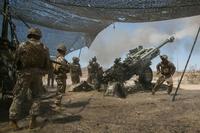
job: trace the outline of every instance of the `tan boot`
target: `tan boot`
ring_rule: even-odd
[[[34,129],[36,126],[36,116],[31,116],[31,117],[29,125],[29,129]]]
[[[16,120],[11,120],[10,123],[11,128],[14,130],[18,130],[19,128],[19,127]]]

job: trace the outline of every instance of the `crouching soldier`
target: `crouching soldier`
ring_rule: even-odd
[[[173,87],[173,81],[172,77],[174,74],[176,69],[173,63],[169,61],[167,55],[164,55],[160,56],[160,57],[162,61],[157,65],[157,73],[160,75],[153,89],[152,88],[152,92],[153,96],[158,89],[159,89],[160,85],[161,85],[166,81],[168,85],[168,93],[169,95],[172,91]]]
[[[26,100],[24,100],[28,97],[31,102],[31,107],[29,111],[31,118],[29,126],[29,128],[35,128],[36,124],[36,118],[39,114],[40,100],[40,91],[42,87],[42,75],[48,72],[49,62],[49,53],[48,48],[44,46],[45,45],[39,41],[42,36],[40,29],[36,28],[30,28],[29,32],[27,36],[28,40],[20,45],[19,46],[16,51],[16,55],[17,77],[17,81],[14,88],[14,97],[11,105],[9,111],[9,117],[11,121],[11,125],[14,129],[18,129],[19,128],[17,122],[22,112],[22,106],[25,105]]]
[[[60,107],[63,94],[64,94],[66,89],[66,85],[67,75],[66,75],[69,71],[69,64],[65,59],[65,57],[67,50],[64,44],[60,44],[60,46],[59,44],[57,50],[58,54],[57,52],[56,62],[61,63],[59,64],[54,64],[54,71],[55,77],[57,84],[57,96],[55,102],[55,104],[58,106],[56,107]]]
[[[80,83],[80,76],[82,76],[81,66],[80,66],[79,62],[79,58],[77,57],[73,57],[72,61],[73,59],[73,63],[70,64],[70,72],[72,84],[75,84]]]

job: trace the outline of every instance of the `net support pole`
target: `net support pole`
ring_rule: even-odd
[[[199,25],[198,32],[197,33],[193,44],[191,50],[187,61],[183,72],[180,79],[175,92],[173,96],[172,101],[175,101],[175,98],[177,94],[178,90],[180,87],[180,85],[184,76],[186,70],[189,62],[192,54],[197,41],[200,30],[200,26]]]

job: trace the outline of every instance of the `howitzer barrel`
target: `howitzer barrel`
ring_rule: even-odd
[[[166,39],[166,41],[164,42],[155,49],[160,49],[162,47],[166,44],[170,42],[170,43],[174,41],[175,37],[174,39],[174,36],[169,37],[171,38]]]
[[[159,49],[165,45],[165,44],[173,42],[175,38],[172,36],[169,38],[165,40],[167,41],[165,41],[160,45],[155,48],[156,49],[151,49],[145,54],[141,56],[141,59],[144,59],[150,56],[151,56],[150,59],[151,60],[157,56],[158,54],[159,56],[160,50]]]

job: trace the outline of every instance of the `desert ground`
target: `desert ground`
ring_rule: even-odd
[[[42,101],[41,110],[41,115],[38,119],[38,125],[36,129],[32,130],[28,130],[28,123],[29,117],[22,117],[18,125],[22,128],[15,133],[25,133],[29,132],[38,133],[200,133],[200,84],[198,84],[199,79],[194,83],[187,79],[187,73],[176,98],[176,101],[172,102],[172,97],[174,93],[175,89],[171,95],[168,95],[165,89],[160,90],[153,96],[149,90],[139,90],[130,94],[124,99],[108,96],[104,96],[102,92],[93,91],[85,92],[66,92],[62,102],[62,106],[60,110],[55,110],[53,101],[54,101],[55,88],[47,87],[47,93]],[[8,114],[9,102],[1,102],[0,117],[0,133],[10,133],[14,131],[9,126]],[[180,78],[180,73],[177,73],[174,77],[174,87],[177,86],[178,81]],[[133,79],[131,79],[127,84],[134,84]],[[82,80],[86,79],[87,74],[84,73]],[[68,84],[72,83],[71,82],[69,77]],[[43,83],[46,84],[45,78]],[[156,77],[155,75],[154,81],[155,83]]]

